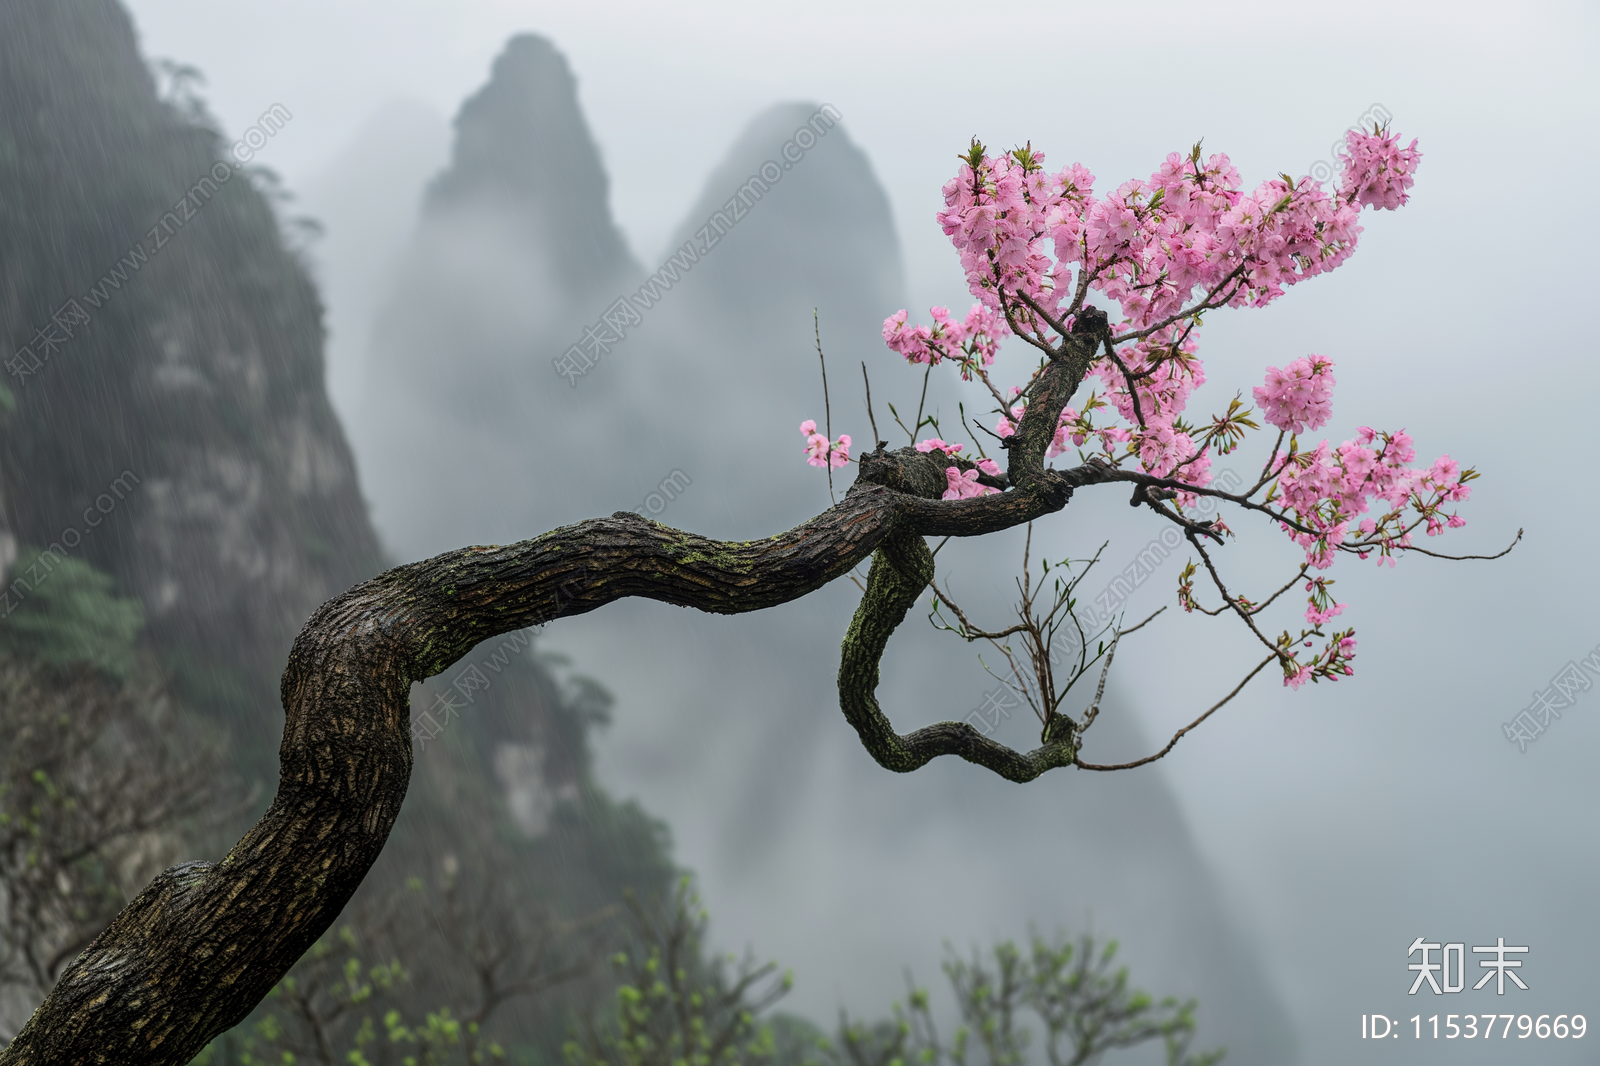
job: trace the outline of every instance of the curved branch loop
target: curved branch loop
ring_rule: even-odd
[[[934,559],[922,536],[904,531],[889,538],[875,551],[864,596],[853,618],[842,647],[839,683],[841,709],[879,765],[896,772],[912,772],[941,755],[956,755],[1019,784],[1031,781],[1050,769],[1072,765],[1076,757],[1076,738],[1070,718],[1054,714],[1042,746],[1025,755],[987,737],[967,722],[939,722],[903,735],[897,733],[882,711],[875,697],[881,658],[891,635],[934,577]]]

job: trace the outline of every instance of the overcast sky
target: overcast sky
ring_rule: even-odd
[[[1356,680],[1292,695],[1264,685],[1186,742],[1165,767],[1240,913],[1251,915],[1315,1064],[1355,1061],[1355,1053],[1396,1061],[1509,1061],[1484,1045],[1358,1046],[1360,1013],[1496,1009],[1490,1000],[1445,1008],[1404,996],[1404,946],[1415,936],[1531,942],[1535,992],[1516,1011],[1600,1015],[1592,900],[1600,886],[1595,692],[1522,756],[1498,728],[1563,666],[1600,642],[1591,542],[1595,499],[1578,466],[1593,452],[1595,344],[1583,315],[1594,299],[1586,198],[1596,166],[1595,5],[1247,4],[981,9],[968,4],[815,3],[791,14],[739,4],[344,3],[130,0],[147,52],[200,66],[211,106],[231,132],[279,102],[296,116],[259,156],[295,185],[315,178],[385,103],[410,99],[447,118],[484,81],[490,61],[514,31],[543,32],[569,57],[611,178],[614,210],[638,258],[650,265],[730,142],[754,114],[782,99],[833,103],[889,192],[905,253],[914,313],[934,300],[966,307],[955,259],[931,218],[958,152],[973,133],[1001,147],[1031,139],[1056,164],[1083,161],[1108,189],[1197,140],[1231,155],[1249,185],[1284,170],[1302,175],[1371,104],[1382,104],[1425,154],[1411,206],[1373,218],[1351,263],[1267,309],[1207,321],[1208,398],[1259,383],[1262,366],[1325,351],[1340,365],[1332,438],[1365,424],[1410,428],[1427,457],[1444,452],[1486,471],[1454,550],[1496,551],[1522,526],[1530,539],[1505,563],[1449,565],[1409,559],[1395,573],[1340,567],[1363,643]],[[1249,650],[1230,637],[1172,644],[1122,681],[1152,734],[1167,730]],[[1578,1061],[1587,1045],[1529,1042],[1517,1050],[1530,1061]],[[714,847],[680,824],[681,857],[692,866]],[[1190,702],[1167,699],[1185,676],[1200,678]]]
[[[1108,179],[1148,174],[1164,153],[1198,139],[1232,154],[1248,176],[1308,167],[1369,104],[1380,100],[1432,146],[1476,130],[1471,146],[1489,157],[1545,129],[1573,132],[1591,94],[1596,8],[1589,4],[1455,4],[1352,3],[1325,8],[1237,2],[1214,8],[1167,1],[1141,5],[1136,20],[1116,5],[1036,5],[1008,19],[977,18],[967,3],[865,4],[827,0],[786,11],[738,3],[689,5],[526,3],[479,0],[371,2],[132,0],[146,53],[197,64],[209,77],[208,97],[229,130],[241,130],[271,103],[283,103],[297,116],[260,157],[292,180],[310,177],[386,102],[410,98],[451,117],[511,33],[533,29],[554,39],[579,73],[581,100],[610,169],[616,214],[642,260],[656,260],[672,226],[728,143],[757,110],[784,99],[814,99],[838,106],[890,191],[907,245],[913,291],[952,275],[939,233],[926,222],[956,152],[973,133],[1001,146],[1031,138],[1059,160],[1071,154]]]

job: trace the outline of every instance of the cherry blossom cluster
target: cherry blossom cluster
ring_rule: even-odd
[[[1361,427],[1355,438],[1334,447],[1326,439],[1312,452],[1299,452],[1292,441],[1289,452],[1276,452],[1272,464],[1282,505],[1282,528],[1305,550],[1308,564],[1326,570],[1340,550],[1356,552],[1363,560],[1376,550],[1393,567],[1393,549],[1411,546],[1413,530],[1424,525],[1429,536],[1466,524],[1459,514],[1444,511],[1445,504],[1468,500],[1476,471],[1464,470],[1446,454],[1426,468],[1410,467],[1415,455],[1412,438],[1402,430],[1392,434]],[[1383,505],[1374,517],[1366,517],[1375,502]]]
[[[1012,326],[1047,333],[1047,324],[1006,294],[1022,294],[1053,316],[1077,292],[1072,269],[1078,267],[1077,283],[1119,302],[1129,330],[1141,330],[1180,313],[1202,293],[1210,306],[1261,306],[1281,296],[1286,286],[1337,267],[1356,247],[1361,194],[1380,207],[1395,196],[1378,197],[1409,177],[1421,157],[1413,147],[1401,154],[1382,148],[1393,138],[1352,132],[1342,192],[1334,197],[1311,179],[1272,178],[1247,195],[1228,156],[1216,153],[1203,162],[1198,146],[1186,156],[1174,151],[1147,181],[1129,180],[1101,199],[1093,196],[1094,176],[1078,163],[1048,174],[1043,153],[1024,147],[994,158],[977,143],[944,191],[945,207],[936,217],[958,252],[973,296]]]
[[[1132,179],[1097,197],[1094,175],[1077,163],[1052,172],[1032,145],[993,155],[975,140],[943,192],[944,206],[935,217],[957,252],[975,305],[959,321],[944,307],[930,308],[931,325],[913,324],[904,309],[884,320],[886,346],[911,364],[955,362],[964,380],[980,379],[996,402],[995,434],[1009,438],[1027,409],[1034,380],[1002,394],[989,377],[999,342],[1012,335],[1055,357],[1092,291],[1119,305],[1121,320],[1099,330],[1087,380],[1093,391],[1061,411],[1046,459],[1091,447],[1100,458],[1194,490],[1170,493],[1181,514],[1211,482],[1212,453],[1228,455],[1258,423],[1237,395],[1225,414],[1200,423],[1186,415],[1192,395],[1207,379],[1196,349],[1202,316],[1221,307],[1266,306],[1295,284],[1339,267],[1358,246],[1362,208],[1392,210],[1406,204],[1422,154],[1383,128],[1349,131],[1336,188],[1284,174],[1247,189],[1225,154],[1171,153],[1147,180]],[[1353,440],[1302,450],[1297,436],[1328,424],[1332,413],[1333,361],[1311,354],[1268,371],[1252,395],[1263,421],[1281,432],[1259,486],[1238,502],[1268,515],[1305,553],[1307,569],[1326,570],[1340,550],[1390,561],[1420,527],[1431,536],[1465,522],[1446,506],[1468,498],[1474,473],[1445,456],[1418,468],[1410,436],[1362,428]],[[1333,601],[1327,577],[1314,575],[1305,583],[1307,632],[1277,641],[1287,685],[1349,675],[1355,646],[1353,630],[1336,633],[1311,661],[1300,662],[1298,649],[1347,607]],[[963,446],[932,437],[915,447],[948,455],[946,500],[989,494],[1005,481],[996,463],[962,458]],[[806,422],[808,463],[823,467],[848,461],[848,436],[832,445]],[[1219,518],[1189,526],[1191,537],[1233,535]],[[1186,610],[1194,606],[1192,564],[1180,581],[1179,600]],[[1249,618],[1262,608],[1223,590],[1232,607]]]
[[[1268,366],[1265,385],[1253,389],[1253,397],[1260,406],[1267,421],[1285,432],[1296,434],[1323,426],[1331,416],[1331,394],[1336,382],[1331,372],[1333,363],[1322,356],[1314,355],[1293,361],[1284,370]]]
[[[1322,651],[1308,661],[1301,663],[1290,648],[1291,640],[1286,632],[1279,640],[1279,646],[1286,654],[1282,661],[1285,686],[1296,690],[1308,681],[1316,682],[1322,680],[1337,681],[1340,677],[1353,675],[1352,662],[1357,644],[1353,628],[1333,633]],[[1309,640],[1302,640],[1303,647],[1311,647],[1314,643]]]
[[[936,306],[929,309],[934,326],[908,326],[907,313],[904,309],[884,321],[883,334],[886,345],[913,364],[924,363],[936,366],[946,358],[957,362],[964,380],[971,380],[974,368],[991,366],[998,346],[997,338],[1009,332],[1004,320],[989,308],[975,303],[963,321],[952,320],[947,308]]]
[[[1349,130],[1346,136],[1347,149],[1340,157],[1343,163],[1343,177],[1339,194],[1341,198],[1362,205],[1392,210],[1407,203],[1420,157],[1415,139],[1404,150],[1398,146],[1398,135],[1385,135],[1378,129],[1370,136],[1359,130]]]
[[[982,484],[978,481],[980,468],[985,473],[997,474],[999,467],[990,460],[982,460],[977,467],[964,470],[956,466],[946,467],[947,488],[941,498],[947,500],[981,496],[997,493],[997,489]]]
[[[915,364],[957,359],[964,377],[985,376],[999,338],[1013,332],[1053,346],[1090,289],[1117,301],[1125,319],[1113,329],[1123,366],[1106,357],[1093,367],[1106,397],[1127,423],[1125,442],[1102,438],[1101,444],[1123,443],[1147,472],[1202,487],[1209,482],[1209,457],[1181,421],[1191,393],[1206,379],[1196,353],[1199,313],[1220,306],[1263,306],[1303,279],[1334,269],[1353,252],[1362,227],[1355,222],[1363,205],[1390,209],[1404,203],[1421,153],[1383,132],[1350,131],[1339,192],[1331,194],[1309,178],[1274,177],[1247,194],[1228,156],[1172,153],[1147,181],[1129,180],[1104,197],[1094,196],[1095,177],[1078,163],[1051,174],[1032,145],[994,156],[975,143],[944,192],[945,207],[935,216],[958,253],[976,304],[959,323],[942,307],[931,308],[932,326],[912,325],[903,309],[884,322],[887,347]],[[1282,375],[1309,378],[1311,397],[1284,396],[1270,379],[1266,390],[1279,398],[1267,414],[1311,406],[1326,419],[1327,395],[1316,358],[1294,362]],[[1084,422],[1052,445],[1052,458],[1067,437],[1079,446],[1100,429]]]
[[[850,460],[851,437],[844,433],[833,443],[825,436],[817,432],[816,421],[808,419],[800,424],[799,431],[807,439],[803,450],[808,464],[817,467],[838,468],[847,464]]]
[[[1329,590],[1334,581],[1325,577],[1318,577],[1307,581],[1305,591],[1309,593],[1306,620],[1314,626],[1319,626],[1342,614],[1348,605],[1343,603],[1335,603]]]

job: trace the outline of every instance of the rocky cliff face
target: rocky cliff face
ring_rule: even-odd
[[[343,432],[329,404],[324,384],[322,308],[304,265],[288,248],[261,179],[229,165],[229,150],[191,99],[164,98],[139,56],[131,23],[114,0],[15,0],[0,8],[0,355],[11,365],[0,390],[0,569],[11,565],[20,547],[44,548],[111,573],[119,592],[143,603],[146,645],[175,673],[183,707],[210,715],[207,736],[228,735],[233,764],[271,796],[281,727],[277,685],[292,638],[316,606],[384,565]],[[619,899],[624,888],[663,893],[675,878],[665,828],[633,803],[617,803],[593,784],[588,740],[608,701],[598,684],[558,675],[520,633],[457,664],[481,678],[447,732],[422,724],[407,807],[361,894],[381,900],[414,875],[433,882],[461,868],[477,880],[514,883],[522,911],[585,914]],[[552,155],[499,152],[469,108],[462,122],[464,152],[507,180],[438,185],[429,202],[440,216],[461,220],[476,188],[546,241],[553,231],[590,249],[590,280],[628,266],[615,230],[574,235],[568,217],[513,195],[528,175],[556,178]],[[563,1037],[566,1013],[599,991],[582,985],[519,1017],[512,1029],[553,1056]],[[70,574],[58,564],[13,566],[6,595],[30,608],[68,590]],[[418,690],[418,716],[451,688],[455,670]],[[543,69],[514,49],[503,67],[510,82]],[[447,991],[436,982],[413,993],[418,1008],[436,1009]],[[123,630],[137,629],[137,609],[118,600]],[[571,139],[545,145],[571,163]],[[488,92],[473,106],[505,108]]]
[[[7,359],[27,348],[6,379],[16,406],[3,423],[3,461],[7,516],[22,543],[60,546],[110,572],[145,604],[151,636],[190,693],[252,711],[239,721],[252,742],[269,742],[275,733],[276,680],[293,635],[316,604],[380,568],[380,554],[359,490],[353,459],[323,388],[321,306],[302,265],[285,247],[272,209],[247,174],[228,165],[221,137],[157,96],[156,84],[140,59],[130,21],[113,0],[16,0],[0,9],[0,310],[0,337]]]

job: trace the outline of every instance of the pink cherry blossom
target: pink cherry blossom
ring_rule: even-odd
[[[1284,431],[1296,434],[1321,427],[1331,417],[1331,393],[1336,382],[1332,374],[1333,363],[1324,356],[1314,355],[1292,361],[1284,370],[1268,367],[1265,385],[1253,389],[1253,397],[1262,408],[1266,420]]]
[[[803,450],[808,464],[817,467],[842,467],[850,461],[849,450],[852,441],[850,435],[841,435],[836,442],[830,442],[826,436],[816,432],[816,422],[809,419],[801,423],[799,430],[807,438]]]
[[[946,500],[961,499],[992,494],[999,490],[983,485],[978,481],[979,472],[975,469],[962,470],[954,465],[946,468],[947,488],[942,497]]]
[[[1346,151],[1339,156],[1343,164],[1340,196],[1362,206],[1370,206],[1391,211],[1408,202],[1410,189],[1414,182],[1414,173],[1421,156],[1415,139],[1404,149],[1398,147],[1398,135],[1386,135],[1380,132],[1369,133],[1353,129],[1346,133]]]
[[[975,140],[947,184],[935,218],[957,253],[974,305],[959,319],[946,306],[931,307],[924,325],[901,309],[882,323],[885,346],[907,361],[929,368],[953,361],[963,380],[979,379],[994,406],[996,436],[1013,437],[1033,395],[1034,378],[1006,390],[990,378],[999,344],[1013,334],[1059,357],[1065,338],[1089,307],[1115,305],[1108,333],[1089,358],[1086,396],[1066,397],[1045,452],[1047,459],[1098,446],[1094,461],[1168,479],[1163,506],[1190,509],[1211,483],[1214,455],[1229,455],[1259,419],[1290,436],[1288,450],[1274,453],[1263,474],[1266,512],[1301,550],[1311,571],[1305,617],[1312,630],[1280,641],[1286,686],[1349,676],[1355,647],[1353,629],[1331,635],[1323,649],[1306,659],[1320,628],[1345,612],[1347,604],[1333,601],[1325,571],[1345,552],[1392,565],[1419,529],[1434,537],[1465,523],[1452,507],[1469,498],[1474,474],[1446,456],[1419,467],[1410,435],[1360,427],[1351,439],[1301,448],[1298,437],[1330,423],[1335,382],[1332,359],[1313,354],[1267,370],[1263,384],[1251,390],[1259,416],[1236,397],[1223,414],[1193,407],[1207,375],[1198,353],[1201,317],[1217,309],[1267,306],[1296,285],[1342,266],[1359,245],[1363,209],[1396,209],[1408,200],[1421,154],[1385,130],[1349,132],[1337,188],[1283,173],[1248,188],[1226,154],[1169,153],[1147,178],[1134,177],[1096,195],[1096,177],[1079,163],[1052,170],[1031,146],[991,153]],[[945,500],[966,499],[999,491],[978,481],[981,474],[1001,478],[999,463],[960,459],[966,446],[928,437],[915,450],[947,457]],[[809,422],[802,426],[808,463],[835,468],[848,460],[849,437],[831,443]],[[1214,517],[1208,532],[1232,536],[1233,530]]]

